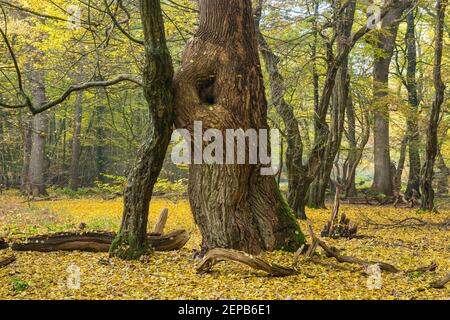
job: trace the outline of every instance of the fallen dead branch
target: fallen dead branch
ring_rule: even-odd
[[[209,271],[216,264],[223,261],[234,261],[239,263],[244,264],[254,269],[265,271],[267,273],[274,276],[288,276],[298,274],[296,270],[273,264],[268,263],[260,258],[250,255],[246,253],[230,249],[217,248],[208,251],[202,260],[197,267],[197,273],[204,273]]]
[[[378,223],[371,219],[367,215],[363,216],[363,220],[365,224],[379,228],[406,228],[411,227],[409,228],[428,227],[433,227],[445,229],[450,229],[450,220],[446,219],[441,222],[433,222],[413,217],[409,217],[401,220],[391,220],[391,223]]]
[[[362,271],[362,269],[354,269],[343,266],[327,261],[321,259],[317,257],[311,257],[306,259],[305,258],[304,262],[312,262],[321,265],[333,268],[341,271],[358,272]]]
[[[326,256],[335,258],[338,262],[342,263],[346,263],[362,265],[363,267],[367,267],[371,265],[378,265],[381,270],[388,272],[394,273],[403,272],[407,274],[415,272],[421,272],[432,271],[436,270],[437,266],[434,262],[428,266],[422,267],[416,269],[412,269],[405,271],[403,271],[392,265],[388,263],[380,261],[367,261],[353,256],[341,255],[338,249],[329,246],[323,241],[316,237],[311,224],[308,220],[308,226],[309,230],[313,243],[317,243],[324,251]],[[309,260],[318,263],[324,264],[319,261],[315,261],[311,258],[315,252],[311,251],[307,256]],[[360,271],[359,269],[354,271]]]
[[[108,252],[110,245],[115,237],[116,233],[106,232],[65,232],[46,235],[41,235],[28,238],[23,242],[17,242],[12,244],[11,249],[17,251],[38,251],[42,252],[59,251],[75,251]],[[155,235],[151,234],[147,236],[148,243],[156,251],[168,251],[181,249],[190,238],[190,233],[185,230],[179,230],[163,235]]]
[[[432,288],[437,288],[439,289],[444,288],[447,283],[450,282],[450,273],[447,273],[444,277],[438,280],[431,283],[430,286]]]
[[[15,261],[17,259],[13,256],[11,256],[4,258],[0,258],[0,268],[3,267],[7,266],[8,265]]]

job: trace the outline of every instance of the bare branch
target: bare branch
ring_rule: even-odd
[[[30,111],[34,114],[41,113],[65,101],[74,92],[85,90],[92,88],[99,87],[106,87],[114,85],[124,81],[129,81],[142,86],[142,82],[140,80],[128,75],[120,75],[112,80],[86,82],[86,83],[75,85],[70,86],[61,96],[56,99],[49,102],[37,108],[32,104],[30,99],[24,94],[26,101],[25,103],[16,105],[10,105],[0,102],[0,107],[17,109],[18,108],[29,107]]]

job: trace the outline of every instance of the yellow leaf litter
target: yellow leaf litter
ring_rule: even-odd
[[[377,260],[390,263],[403,270],[417,268],[437,261],[438,269],[434,272],[413,275],[382,273],[379,282],[380,286],[369,286],[372,280],[366,275],[335,270],[328,267],[309,263],[299,265],[299,275],[282,278],[276,278],[232,262],[225,262],[214,267],[211,274],[196,274],[195,267],[198,261],[193,258],[194,249],[199,249],[201,236],[193,221],[188,201],[184,199],[154,199],[150,206],[149,229],[153,229],[160,212],[165,206],[170,210],[166,230],[185,229],[192,231],[192,237],[182,250],[173,252],[157,252],[146,263],[113,259],[108,263],[108,253],[67,252],[40,253],[36,252],[14,252],[17,258],[15,262],[0,269],[0,299],[449,299],[449,288],[429,289],[427,284],[450,271],[450,233],[448,229],[438,229],[433,227],[409,228],[375,228],[362,223],[365,215],[379,223],[389,223],[389,219],[399,220],[412,217],[434,222],[440,222],[449,217],[450,210],[441,210],[439,214],[419,213],[414,209],[396,209],[392,207],[360,206],[343,205],[341,210],[352,220],[360,224],[358,234],[368,236],[361,239],[326,239],[327,243],[343,250],[343,254],[352,255],[368,260]],[[26,204],[23,198],[9,192],[0,196],[0,235],[10,240],[32,235],[53,232],[76,230],[81,223],[86,223],[86,230],[98,230],[117,231],[120,223],[122,208],[122,199],[104,200],[96,198],[82,199],[67,199]],[[318,235],[329,216],[330,210],[306,210],[312,223],[315,231]],[[261,255],[269,262],[290,267],[293,260],[293,253],[273,252]],[[79,271],[79,287],[74,284],[74,268]],[[10,250],[0,250],[0,257],[14,253]],[[305,222],[300,222],[306,235],[308,230]]]

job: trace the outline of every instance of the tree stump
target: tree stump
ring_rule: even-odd
[[[357,233],[357,224],[351,222],[349,218],[346,217],[345,213],[342,213],[339,220],[340,198],[340,188],[341,187],[337,186],[335,196],[334,205],[330,220],[326,224],[321,232],[321,236],[324,237],[338,238],[342,237],[349,238],[355,237]]]

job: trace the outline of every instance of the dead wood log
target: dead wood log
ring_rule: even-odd
[[[2,238],[0,238],[0,250],[5,249],[9,247],[8,243]]]
[[[431,283],[430,286],[432,288],[436,288],[440,289],[444,288],[447,283],[450,282],[450,273],[447,273],[444,277]]]
[[[335,258],[339,262],[344,263],[358,264],[367,267],[367,266],[377,264],[380,268],[382,270],[389,272],[396,273],[401,271],[390,264],[384,262],[376,261],[366,261],[362,259],[355,257],[351,256],[341,255],[336,248],[330,247],[324,242],[320,240],[318,245],[324,250],[327,257],[331,257]]]
[[[7,256],[9,257],[1,258],[0,259],[0,268],[3,267],[4,267],[15,261],[17,259],[13,256]]]
[[[248,266],[255,269],[264,271],[269,274],[275,276],[288,276],[298,274],[296,270],[273,264],[268,263],[260,258],[250,255],[246,253],[230,249],[217,248],[208,251],[202,260],[197,267],[197,273],[204,273],[208,271],[216,264],[223,261],[234,261]]]
[[[156,235],[161,235],[164,233],[164,229],[167,222],[168,216],[168,209],[166,208],[164,208],[161,212],[157,222],[154,229],[153,234]]]
[[[421,267],[414,269],[410,269],[404,272],[407,274],[416,273],[416,272],[420,273],[434,271],[436,270],[438,266],[436,262],[432,262],[431,264],[427,266]]]
[[[388,263],[379,261],[368,261],[355,257],[351,256],[341,255],[339,250],[333,247],[329,247],[325,242],[318,238],[315,234],[310,221],[308,219],[307,223],[309,231],[313,244],[316,243],[324,250],[326,256],[329,258],[333,257],[339,262],[344,263],[348,263],[362,265],[363,267],[367,267],[371,265],[378,265],[380,268],[382,270],[393,273],[404,272],[405,274],[409,274],[415,272],[435,271],[438,265],[434,262],[427,266],[414,269],[410,269],[406,271],[403,271]],[[332,263],[327,262],[313,256],[315,249],[315,245],[311,252],[308,250],[305,261],[312,261],[312,262],[343,270],[339,266]],[[363,273],[366,271],[359,269],[354,269],[344,268],[348,271],[355,272],[362,271]],[[297,259],[298,262],[298,256]]]
[[[11,249],[17,251],[38,251],[42,252],[59,251],[73,251],[108,252],[111,244],[116,235],[115,233],[107,232],[67,232],[45,235],[41,235],[28,238],[23,242],[16,242],[12,244]],[[149,245],[156,251],[168,251],[181,249],[190,238],[190,233],[185,230],[178,230],[165,235],[147,235]]]

